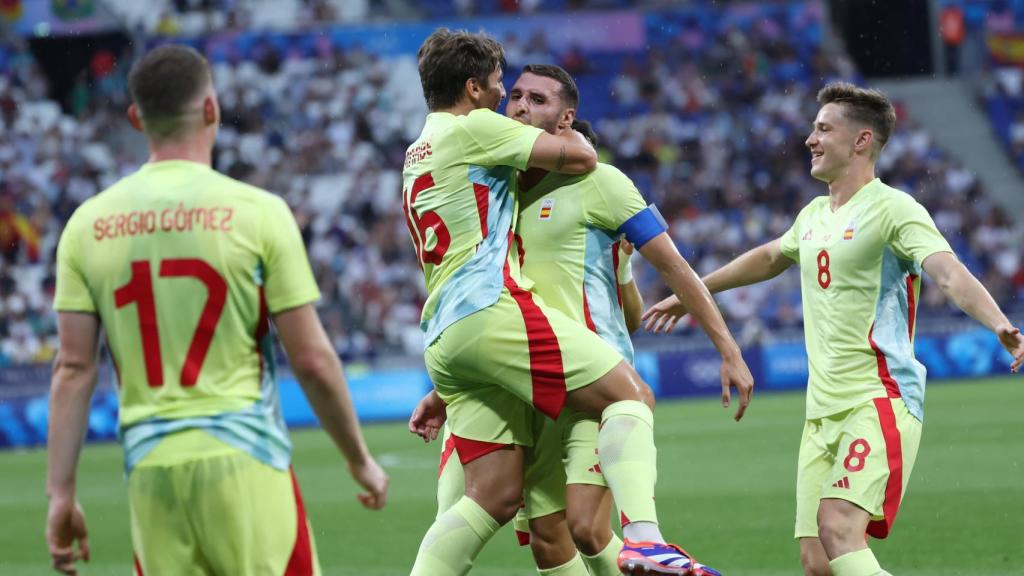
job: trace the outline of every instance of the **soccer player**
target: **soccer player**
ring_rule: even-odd
[[[609,165],[599,164],[596,171],[582,176],[565,176],[534,169],[521,174],[516,236],[519,243],[523,274],[535,281],[534,290],[549,305],[604,338],[631,363],[633,354],[629,333],[639,326],[642,300],[630,273],[629,258],[633,248],[621,252],[621,227],[648,207],[628,177]],[[520,535],[520,541],[529,540],[539,573],[564,576],[620,574],[616,559],[622,543],[610,529],[611,501],[596,453],[598,422],[566,409],[555,422],[538,418],[540,431],[526,457],[525,506],[515,520],[518,532],[522,515],[527,517],[530,525]],[[579,125],[575,117],[580,95],[575,83],[565,70],[552,65],[528,65],[511,90],[505,115],[555,134]],[[439,514],[448,508],[462,490],[462,476],[457,459],[451,459],[455,447],[446,428],[438,492]],[[641,253],[663,271],[685,263],[664,231],[642,247]],[[429,440],[434,438],[444,417],[443,412],[435,412],[433,393],[423,400],[410,420],[410,430]],[[711,568],[703,568],[705,574],[716,574]],[[587,135],[590,125],[581,125]]]
[[[192,48],[170,45],[154,49],[136,64],[129,77],[131,123],[146,134],[150,151],[148,164],[83,204],[70,219],[59,241],[56,296],[60,348],[54,364],[49,419],[47,540],[55,569],[74,575],[76,560],[90,558],[85,519],[76,497],[76,469],[96,380],[100,329],[104,329],[119,383],[120,437],[124,450],[136,574],[316,574],[320,570],[298,485],[290,468],[290,444],[280,412],[270,327],[272,320],[295,373],[322,424],[346,458],[352,477],[367,490],[358,499],[369,509],[385,505],[387,477],[369,453],[360,432],[341,367],[312,305],[319,297],[296,223],[283,199],[221,175],[211,169],[211,154],[221,116],[207,61]]]
[[[565,405],[603,421],[599,435],[600,463],[617,505],[633,521],[624,528],[627,541],[620,556],[631,561],[627,573],[656,568],[679,574],[688,573],[694,562],[676,547],[666,544],[658,526],[653,497],[656,465],[649,391],[632,367],[596,334],[547,306],[529,290],[512,247],[515,171],[535,167],[568,174],[592,171],[596,161],[592,148],[573,130],[558,137],[493,113],[505,93],[500,84],[504,58],[500,44],[486,36],[440,29],[426,40],[418,53],[421,80],[430,111],[420,138],[408,148],[404,173],[404,197],[410,232],[424,272],[428,293],[421,324],[426,334],[426,365],[440,399],[446,402],[456,451],[465,471],[465,495],[434,522],[421,545],[412,574],[464,574],[493,532],[514,516],[522,496],[523,445],[530,445],[530,406],[555,420]],[[750,374],[715,305],[688,267],[673,271],[689,281],[685,301],[699,309],[698,317],[723,355],[722,384],[744,390],[744,402],[752,384]],[[651,210],[636,217],[627,237],[663,232],[663,224]]]
[[[1014,358],[1011,368],[1015,372],[1024,360],[1024,339],[984,288],[958,260],[924,208],[905,192],[889,187],[875,177],[875,163],[895,124],[895,111],[885,94],[846,83],[831,83],[817,94],[821,106],[805,144],[811,152],[811,176],[828,184],[829,194],[810,201],[784,236],[751,250],[703,279],[713,293],[774,278],[795,263],[800,266],[806,342],[810,369],[805,426],[799,456],[795,537],[799,539],[804,572],[809,575],[855,576],[885,574],[865,541],[865,533],[880,539],[889,535],[916,457],[923,419],[925,368],[913,356],[913,337],[922,270],[930,275],[950,300],[997,335],[1001,344]],[[669,330],[687,309],[671,296],[645,313],[648,330]]]

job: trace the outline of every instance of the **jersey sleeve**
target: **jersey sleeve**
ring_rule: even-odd
[[[59,240],[56,259],[56,284],[53,308],[57,311],[95,313],[97,308],[80,267],[81,263],[78,257],[78,218],[71,217]]]
[[[898,257],[921,264],[927,257],[938,252],[953,252],[948,242],[937,228],[927,209],[908,195],[899,191],[888,201],[887,214],[884,223],[883,233],[887,242]]]
[[[485,166],[511,166],[521,170],[527,169],[533,146],[543,130],[524,124],[501,115],[488,109],[478,109],[469,113],[464,121],[459,124],[462,144],[464,149],[464,156],[467,163]]]
[[[647,205],[639,191],[631,180],[619,170],[609,165],[599,164],[596,170],[589,176],[594,185],[593,190],[583,199],[586,207],[586,217],[587,221],[602,229],[613,231],[622,231],[622,227],[635,216],[646,209]]]
[[[269,312],[273,314],[316,301],[320,296],[308,259],[298,226],[287,204],[280,197],[272,197],[265,208],[264,219],[261,233],[265,235],[263,259],[264,267],[265,295]]]
[[[800,211],[792,225],[780,238],[780,250],[784,256],[798,263],[799,261],[800,228],[805,215],[813,204],[809,204]]]

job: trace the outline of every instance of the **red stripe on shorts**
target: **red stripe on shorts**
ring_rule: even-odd
[[[876,538],[883,539],[887,537],[897,514],[902,497],[903,481],[903,462],[901,436],[891,402],[890,398],[875,398],[874,403],[879,416],[879,420],[885,444],[889,471],[889,476],[886,484],[883,511],[884,519],[870,522],[867,528],[867,533]]]
[[[297,532],[296,539],[290,559],[284,572],[284,576],[312,576],[314,572],[314,563],[310,536],[302,498],[298,483],[293,470],[290,470],[297,512]]]
[[[452,434],[450,439],[461,463],[465,465],[485,455],[497,450],[510,446],[510,444],[506,444],[474,440],[460,437]]]
[[[557,337],[543,311],[534,301],[531,293],[520,288],[510,274],[507,259],[504,270],[504,284],[519,307],[526,327],[529,352],[533,404],[539,411],[552,419],[557,419],[564,404],[566,395],[566,386],[560,346]]]
[[[438,473],[438,478],[442,475],[444,468],[450,457],[455,450],[455,436],[451,434],[446,441],[441,455]]]
[[[530,533],[518,530],[515,530],[516,537],[518,542],[520,546],[526,546],[530,544]]]
[[[870,346],[875,353],[876,357],[877,369],[879,377],[885,388],[889,398],[900,398],[901,394],[897,383],[891,375],[888,368],[886,358],[872,337],[873,334],[874,322],[869,330],[868,340]]]
[[[134,575],[137,576],[144,576],[144,574],[139,560],[136,554],[133,553]]]

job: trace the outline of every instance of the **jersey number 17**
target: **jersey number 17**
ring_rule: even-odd
[[[227,292],[227,283],[220,273],[204,260],[192,258],[176,258],[160,260],[159,273],[160,278],[190,277],[197,279],[205,285],[208,295],[181,371],[180,384],[186,388],[195,385],[226,302]],[[150,261],[145,260],[131,262],[132,276],[128,283],[117,289],[114,294],[116,309],[135,303],[138,316],[147,380],[150,387],[159,387],[163,385],[163,367]]]

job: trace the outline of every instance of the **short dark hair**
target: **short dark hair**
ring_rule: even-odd
[[[841,104],[846,117],[855,123],[869,127],[873,132],[877,145],[873,157],[877,155],[886,144],[894,128],[896,120],[894,107],[887,95],[876,89],[861,88],[846,82],[831,82],[824,87],[817,93],[817,101],[822,105],[832,103]]]
[[[133,66],[128,81],[130,94],[140,114],[140,119],[147,134],[158,139],[165,139],[176,135],[187,125],[183,117],[194,100],[208,87],[212,77],[208,62],[197,50],[185,45],[168,44],[156,48],[149,52]]]
[[[592,146],[596,148],[599,143],[599,138],[596,133],[596,132],[589,121],[576,118],[572,121],[572,129],[578,132],[588,140]]]
[[[472,77],[482,84],[486,86],[488,76],[498,68],[505,68],[506,64],[504,50],[500,43],[484,33],[470,33],[464,30],[453,31],[446,28],[439,28],[424,41],[417,54],[419,72],[424,95],[430,110],[449,108],[456,105],[462,97],[465,82]]]
[[[560,95],[563,101],[571,108],[578,108],[579,102],[579,91],[575,82],[569,73],[560,66],[547,64],[528,64],[523,67],[522,73],[530,73],[536,75],[553,79],[561,85]]]

